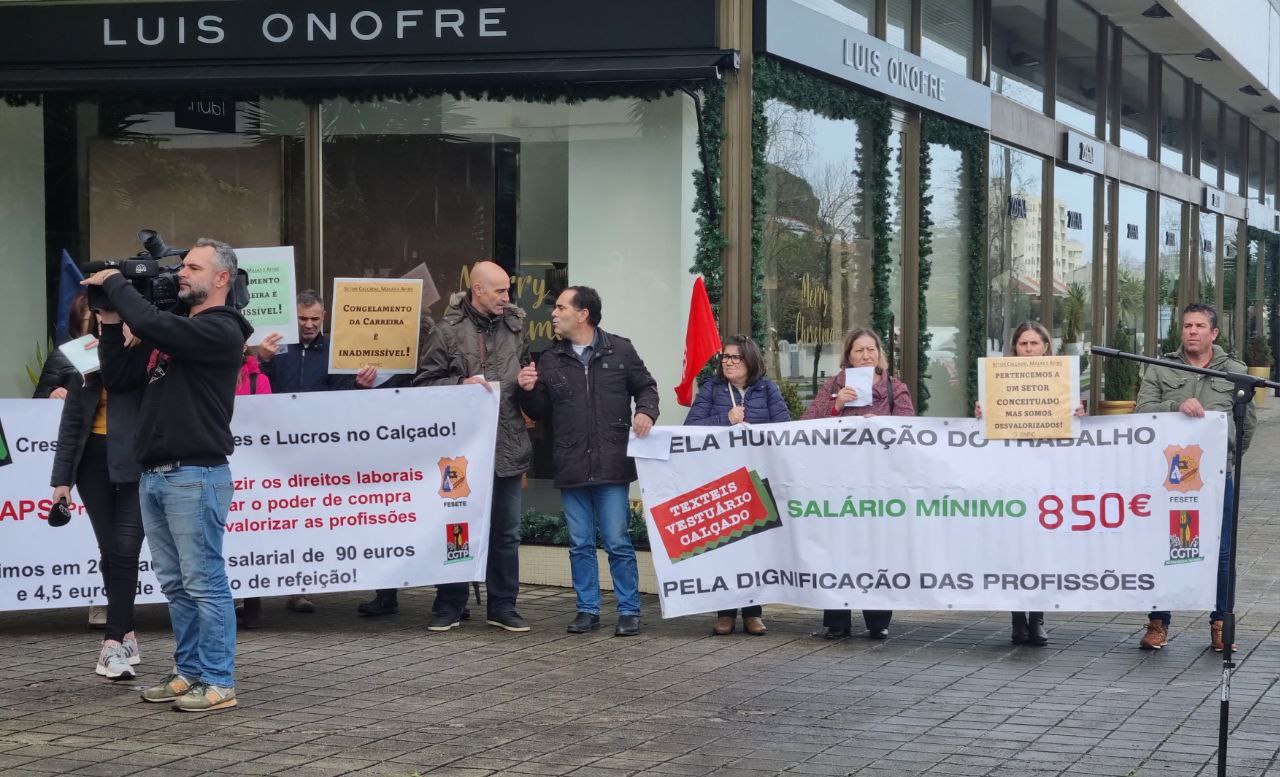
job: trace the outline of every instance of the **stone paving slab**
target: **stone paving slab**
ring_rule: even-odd
[[[1208,649],[1205,613],[1176,613],[1169,646],[1155,654],[1136,650],[1144,613],[1050,613],[1048,648],[1011,647],[1006,613],[898,612],[888,641],[817,639],[818,614],[786,607],[768,607],[769,636],[711,637],[709,616],[662,621],[655,598],[644,598],[645,631],[635,639],[613,639],[610,628],[575,637],[563,631],[575,608],[571,590],[527,586],[519,607],[534,629],[526,635],[508,634],[473,620],[444,635],[424,630],[432,591],[402,591],[400,615],[376,620],[357,618],[353,610],[364,594],[320,596],[318,615],[288,613],[279,598],[264,603],[265,628],[240,634],[237,709],[206,716],[189,716],[137,701],[138,689],[165,674],[172,645],[164,607],[140,607],[138,622],[144,661],[138,683],[110,684],[92,673],[99,633],[85,629],[82,609],[0,614],[0,771],[5,775],[358,775],[362,777],[553,775],[584,777],[703,775],[879,775],[1188,777],[1216,774],[1220,656]],[[1242,656],[1233,684],[1229,775],[1280,775],[1280,422],[1280,405],[1266,408],[1246,466],[1238,603]]]

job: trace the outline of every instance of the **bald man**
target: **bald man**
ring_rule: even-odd
[[[484,260],[472,266],[469,290],[454,294],[439,324],[431,332],[413,385],[439,386],[472,383],[489,386],[489,381],[501,382],[486,584],[487,590],[487,624],[510,631],[527,633],[529,626],[515,609],[519,583],[519,551],[521,504],[520,480],[532,461],[532,447],[516,397],[518,371],[530,361],[528,340],[524,331],[524,311],[510,303],[510,276],[500,265]],[[439,585],[428,626],[430,631],[447,631],[460,625],[468,593],[467,583]],[[443,489],[451,488],[451,483],[441,483]]]

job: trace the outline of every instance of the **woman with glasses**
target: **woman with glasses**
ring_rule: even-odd
[[[766,378],[763,357],[756,343],[745,335],[733,335],[722,347],[716,374],[702,384],[685,421],[686,425],[723,426],[791,421],[788,408],[776,383]],[[760,604],[742,608],[743,631],[754,636],[761,636],[767,633]],[[717,612],[713,635],[727,635],[734,631],[738,610],[730,609]]]
[[[887,358],[879,335],[871,329],[859,328],[849,332],[844,341],[840,369],[819,390],[801,419],[814,419],[838,416],[875,416],[880,415],[915,416],[913,400],[905,384],[889,375]],[[854,406],[859,397],[857,390],[845,384],[845,368],[874,367],[874,377],[870,405]],[[825,610],[822,636],[826,639],[842,639],[851,636],[851,612],[847,610]],[[869,639],[886,639],[893,611],[863,610],[863,616]]]

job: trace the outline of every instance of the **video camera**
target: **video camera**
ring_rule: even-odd
[[[137,235],[144,249],[128,259],[95,261],[79,266],[85,276],[106,269],[117,269],[144,298],[159,309],[168,311],[177,306],[179,289],[177,276],[182,264],[161,265],[159,260],[173,256],[184,258],[189,251],[170,248],[156,231],[142,228]],[[241,310],[249,303],[248,276],[245,270],[239,268],[227,298],[227,304]],[[87,303],[90,309],[96,311],[113,310],[104,289],[99,286],[89,286]]]

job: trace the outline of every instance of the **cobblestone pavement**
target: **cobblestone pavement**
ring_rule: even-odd
[[[1208,649],[1205,613],[1176,613],[1170,646],[1155,654],[1136,650],[1145,613],[1051,613],[1049,648],[1010,647],[1007,613],[898,613],[888,642],[815,639],[816,613],[768,607],[769,636],[711,637],[709,617],[661,621],[655,599],[645,599],[646,631],[636,639],[613,639],[610,627],[581,637],[564,633],[575,606],[571,590],[533,587],[522,592],[521,610],[534,626],[529,635],[508,634],[473,620],[444,635],[424,630],[430,592],[404,591],[400,615],[376,621],[354,617],[357,594],[321,596],[319,615],[287,613],[280,598],[265,603],[265,628],[241,634],[238,681],[241,707],[217,715],[189,716],[137,701],[138,683],[112,685],[92,673],[98,634],[85,630],[83,609],[0,615],[0,767],[5,775],[458,775],[843,775],[1179,775],[1215,773],[1221,656]],[[1239,597],[1241,662],[1233,683],[1230,775],[1280,774],[1280,566],[1274,555],[1280,535],[1280,406],[1271,398],[1247,465]],[[144,659],[139,680],[154,681],[166,671],[172,645],[163,608],[147,606],[138,617]]]

